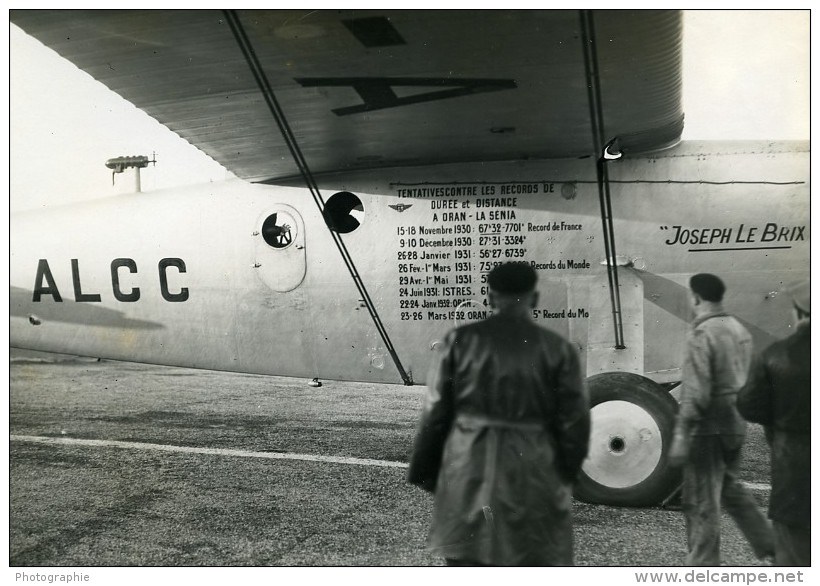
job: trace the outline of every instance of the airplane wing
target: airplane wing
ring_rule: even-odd
[[[245,10],[234,12],[248,40],[244,46],[222,10],[11,10],[11,21],[243,178],[273,182],[298,176],[298,171],[263,92],[274,94],[313,174],[357,169],[484,160],[508,160],[591,156],[598,151],[600,139],[621,138],[623,151],[645,152],[677,144],[682,131],[681,78],[682,19],[679,11],[465,10]],[[588,89],[597,83],[601,99],[595,99]]]

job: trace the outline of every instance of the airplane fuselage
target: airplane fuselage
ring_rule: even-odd
[[[625,348],[614,349],[613,315],[602,236],[602,221],[594,161],[587,159],[411,167],[321,177],[323,197],[400,362],[415,383],[423,383],[435,346],[452,327],[488,316],[486,275],[494,265],[508,261],[527,262],[538,271],[540,300],[532,315],[536,322],[568,337],[580,348],[588,375],[609,371],[635,372],[665,383],[678,378],[689,311],[686,281],[695,272],[713,272],[727,281],[726,307],[746,324],[760,347],[789,333],[789,305],[782,287],[809,274],[809,161],[807,145],[685,144],[666,152],[608,163]],[[16,347],[152,363],[266,374],[401,383],[401,374],[349,273],[320,212],[305,188],[229,182],[164,192],[137,193],[11,216],[11,344]]]

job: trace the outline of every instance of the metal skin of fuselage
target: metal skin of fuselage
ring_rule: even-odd
[[[809,156],[807,143],[683,143],[670,150],[608,163],[626,349],[615,349],[594,159],[584,159],[409,167],[318,178],[325,200],[344,190],[360,198],[359,226],[342,237],[405,370],[415,383],[423,383],[437,343],[451,327],[487,316],[485,273],[496,263],[511,260],[534,264],[539,276],[540,301],[534,311],[535,322],[569,337],[580,349],[588,375],[610,371],[636,372],[661,383],[678,380],[689,310],[686,287],[690,275],[705,271],[720,275],[729,287],[724,305],[752,331],[758,349],[789,333],[789,302],[782,287],[809,274]],[[399,383],[403,380],[333,243],[322,215],[304,188],[250,184],[239,180],[156,193],[138,193],[11,215],[10,286],[10,339],[13,347],[149,363],[297,377]],[[289,232],[287,244],[277,248],[266,243],[261,226],[273,213]]]

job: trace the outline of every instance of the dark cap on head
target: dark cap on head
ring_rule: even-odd
[[[689,283],[691,290],[703,299],[710,302],[718,302],[722,301],[725,290],[725,286],[722,280],[713,274],[703,273],[692,276]]]
[[[537,281],[537,275],[534,269],[530,265],[522,263],[504,263],[493,268],[489,274],[488,281],[490,288],[495,292],[505,295],[525,293],[533,290]]]

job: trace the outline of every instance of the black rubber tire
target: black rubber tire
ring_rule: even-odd
[[[670,466],[667,457],[673,434],[678,404],[676,400],[658,384],[648,378],[632,373],[614,372],[595,375],[587,379],[591,408],[609,401],[623,401],[631,403],[643,410],[653,419],[661,433],[661,457],[649,475],[641,481],[631,486],[621,487],[606,486],[590,478],[583,470],[574,491],[575,498],[584,502],[609,505],[640,507],[659,505],[681,485],[681,469]]]

